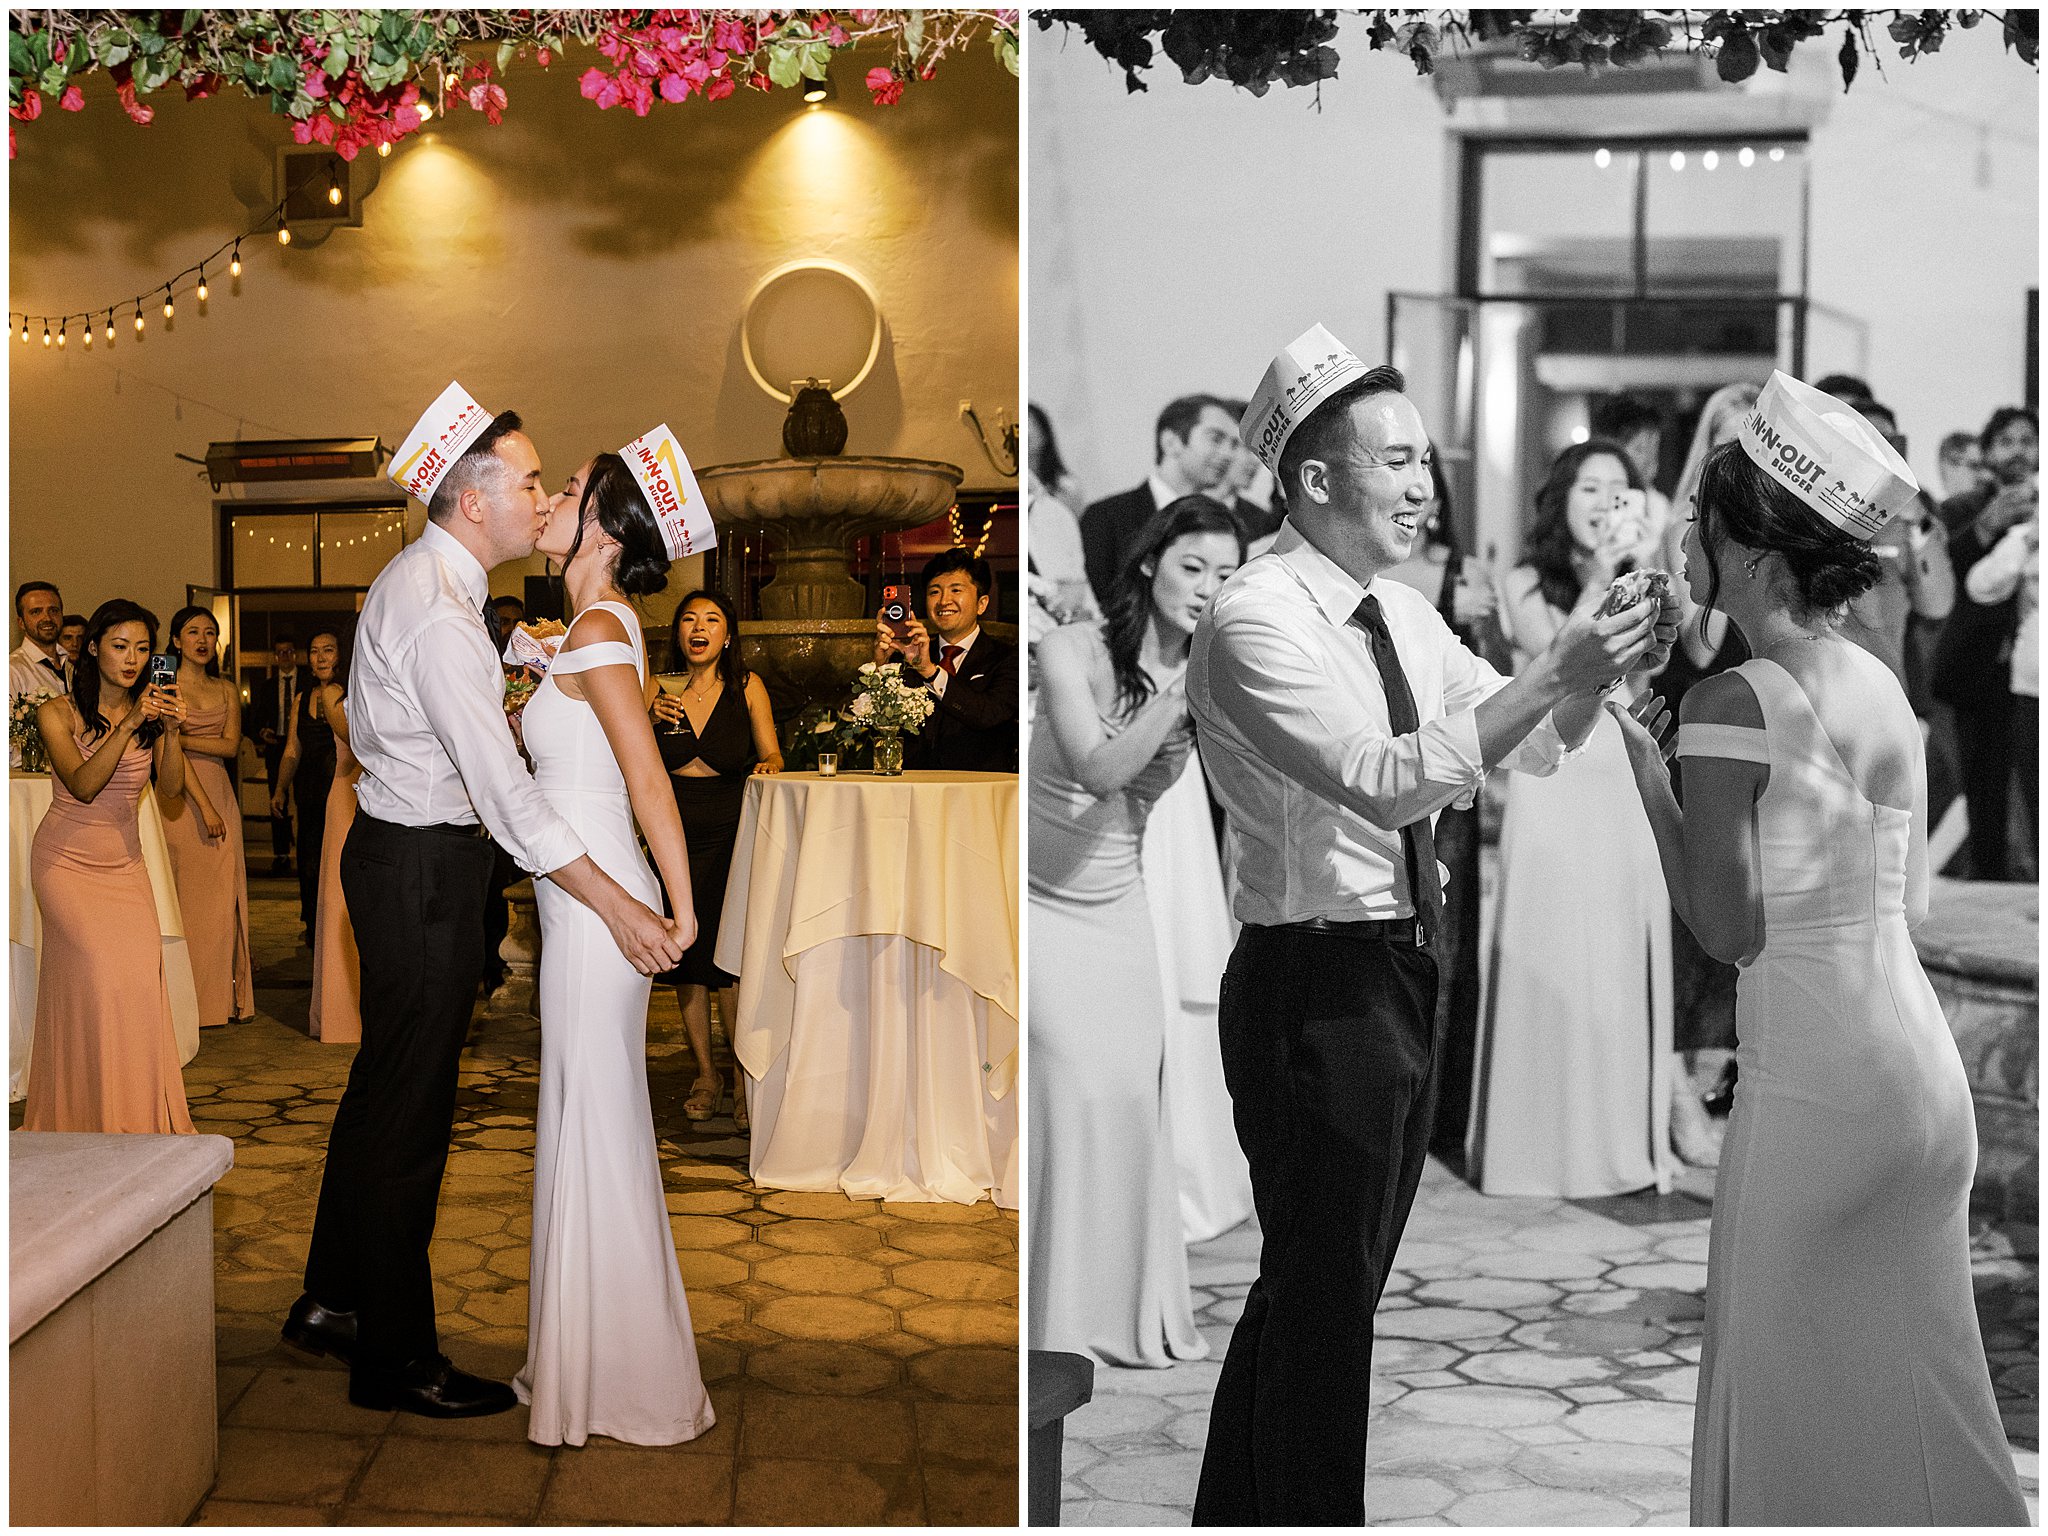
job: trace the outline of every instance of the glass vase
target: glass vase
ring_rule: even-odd
[[[900,734],[891,732],[879,735],[874,742],[874,771],[877,775],[890,776],[900,775],[903,770],[904,744]]]
[[[31,729],[22,740],[20,748],[21,771],[25,773],[47,773],[50,769],[46,745],[39,731]]]

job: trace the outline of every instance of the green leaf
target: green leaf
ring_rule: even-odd
[[[289,90],[297,81],[298,75],[291,58],[284,54],[275,54],[270,57],[267,73],[267,79],[271,88],[278,91]]]
[[[66,64],[59,63],[51,66],[36,77],[39,89],[45,94],[54,98],[60,95],[68,83],[70,72]]]
[[[331,49],[323,63],[324,72],[331,78],[339,79],[346,75],[350,65],[350,56],[348,50],[338,42]]]
[[[1747,79],[1755,74],[1761,61],[1760,53],[1755,39],[1747,30],[1731,31],[1723,41],[1716,62],[1718,77],[1726,82],[1735,83]]]
[[[783,43],[769,44],[767,72],[771,81],[776,85],[786,88],[794,87],[801,77],[801,69],[795,46]]]
[[[802,45],[798,50],[801,74],[807,78],[821,81],[826,79],[833,50],[829,42],[820,40]]]
[[[505,71],[512,62],[517,53],[517,44],[508,41],[500,44],[496,52],[496,68],[501,73]]]
[[[1845,27],[1841,47],[1837,58],[1846,94],[1852,87],[1860,66],[1860,57],[1854,27]]]
[[[403,33],[406,23],[405,13],[394,10],[388,10],[379,13],[378,31],[381,37],[394,43]]]
[[[923,50],[924,42],[924,12],[920,10],[907,11],[903,29],[904,45],[914,67]]]

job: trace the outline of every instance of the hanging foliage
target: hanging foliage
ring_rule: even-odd
[[[886,49],[890,63],[869,68],[864,81],[876,104],[895,104],[912,81],[930,80],[943,59],[984,37],[1013,76],[1017,70],[1018,13],[1014,11],[362,11],[358,10],[18,11],[10,13],[10,114],[15,123],[35,121],[49,102],[72,112],[85,106],[82,78],[103,71],[130,117],[146,125],[155,113],[144,97],[176,86],[191,100],[235,85],[292,119],[295,140],[329,146],[347,160],[368,148],[394,144],[450,105],[465,106],[498,123],[510,102],[498,78],[516,57],[530,53],[546,68],[572,43],[594,47],[607,63],[585,70],[580,91],[601,108],[625,106],[642,116],[658,101],[717,100],[745,87],[767,91],[825,79],[833,56],[863,45],[869,58]]]
[[[2017,8],[2002,12],[1971,10],[1374,10],[1352,13],[1365,21],[1367,50],[1408,56],[1419,74],[1433,74],[1437,59],[1487,45],[1511,45],[1523,60],[1552,69],[1574,64],[1589,72],[1634,67],[1673,49],[1712,57],[1721,80],[1738,83],[1764,68],[1785,73],[1798,45],[1840,34],[1836,59],[1845,91],[1854,84],[1862,56],[1882,57],[1874,28],[1880,28],[1904,60],[1937,51],[1952,28],[1973,29],[1988,20],[2001,26],[2005,48],[2037,67],[2039,11]],[[1147,75],[1162,52],[1189,85],[1219,78],[1261,97],[1275,84],[1313,87],[1337,76],[1337,11],[1122,10],[1032,11],[1039,29],[1063,26],[1124,71],[1128,91],[1145,91]]]

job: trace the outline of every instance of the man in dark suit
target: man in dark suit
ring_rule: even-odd
[[[1277,528],[1280,518],[1233,496],[1226,484],[1235,470],[1241,446],[1237,413],[1228,402],[1211,395],[1189,395],[1170,402],[1160,414],[1155,427],[1155,467],[1145,484],[1088,505],[1080,520],[1086,572],[1099,601],[1106,608],[1117,577],[1140,532],[1156,511],[1183,496],[1199,493],[1215,495],[1232,509],[1248,544]]]
[[[901,656],[907,681],[921,683],[937,695],[938,705],[919,733],[905,742],[905,764],[911,768],[1016,773],[1019,760],[1018,665],[1015,647],[982,631],[979,624],[990,602],[993,580],[989,564],[959,547],[933,557],[920,576],[930,628],[912,616],[900,638],[879,615],[874,660],[879,665]]]
[[[252,682],[244,726],[254,734],[265,765],[268,787],[275,795],[280,765],[286,749],[291,718],[300,694],[312,684],[310,670],[300,664],[295,636],[284,635],[274,641],[274,666]],[[271,817],[273,856],[272,875],[290,874],[293,847],[292,826],[289,814]]]

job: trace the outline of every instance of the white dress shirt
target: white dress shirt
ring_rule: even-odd
[[[518,754],[503,712],[504,674],[480,611],[489,593],[487,571],[451,534],[430,521],[420,539],[395,556],[372,584],[357,627],[349,685],[350,748],[364,769],[356,790],[361,811],[380,820],[408,826],[481,822],[522,867],[538,875],[560,869],[585,854],[585,844],[539,791]]]
[[[1991,607],[2017,595],[2019,599],[2012,662],[2011,693],[2038,698],[2040,690],[2039,555],[2035,525],[2029,521],[2015,526],[1970,568],[1964,583],[1972,601]]]
[[[10,656],[10,698],[46,692],[63,693],[69,688],[70,665],[60,649],[53,658],[49,656],[32,640],[24,637],[23,643]],[[59,670],[54,672],[45,661],[54,661]]]
[[[1426,598],[1414,589],[1380,576],[1365,588],[1317,549],[1288,521],[1268,553],[1243,565],[1212,602],[1193,635],[1185,686],[1204,766],[1228,816],[1236,855],[1234,912],[1241,922],[1268,926],[1320,918],[1337,921],[1413,917],[1400,827],[1457,802],[1468,802],[1484,775],[1475,708],[1508,682],[1459,641]],[[1377,597],[1416,705],[1419,730],[1404,736],[1392,735],[1386,699],[1367,635],[1349,620],[1368,590]],[[1543,775],[1572,754],[1547,718],[1502,764]]]
[[[944,642],[936,633],[932,634],[932,659],[937,663],[948,643],[960,646],[960,654],[955,662],[956,668],[964,664],[981,631],[978,624],[958,641]],[[925,684],[939,698],[943,699],[948,683],[952,680],[943,665],[938,665],[932,677],[925,680]]]

